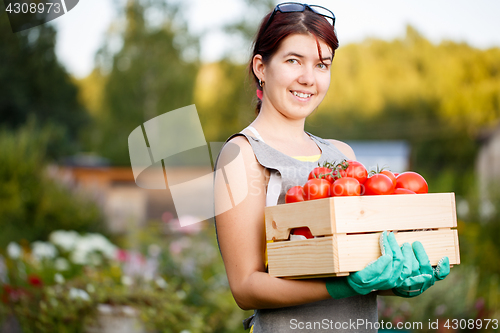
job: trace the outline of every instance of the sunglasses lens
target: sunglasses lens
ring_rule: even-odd
[[[304,10],[304,5],[300,4],[290,3],[285,3],[287,4],[282,4],[278,5],[278,9],[283,13],[294,12],[300,12]]]

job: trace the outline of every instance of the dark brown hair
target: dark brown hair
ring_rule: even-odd
[[[335,31],[331,24],[322,16],[306,8],[303,12],[293,12],[285,13],[277,12],[266,29],[266,25],[272,12],[265,16],[261,24],[257,35],[254,42],[254,47],[250,61],[249,72],[253,77],[257,89],[262,90],[258,83],[258,79],[253,70],[253,57],[259,53],[266,64],[279,48],[283,39],[292,34],[312,34],[316,39],[320,59],[322,59],[320,46],[318,39],[327,44],[332,49],[332,58],[335,54],[335,51],[339,45]],[[256,110],[257,114],[260,110],[262,101],[258,99]]]

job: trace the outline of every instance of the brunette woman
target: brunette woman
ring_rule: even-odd
[[[392,294],[391,289],[400,287],[412,272],[410,258],[415,259],[409,243],[399,249],[393,234],[382,234],[382,256],[373,264],[361,271],[348,277],[324,279],[294,280],[271,277],[266,271],[264,207],[284,203],[285,192],[292,186],[305,184],[309,171],[320,163],[355,158],[353,150],[345,143],[335,140],[320,138],[304,131],[305,120],[319,105],[327,93],[330,82],[330,67],[339,44],[335,31],[335,15],[324,7],[295,3],[278,4],[263,20],[255,40],[249,71],[254,78],[259,99],[256,119],[245,129],[229,138],[217,161],[217,169],[226,173],[216,172],[216,210],[223,212],[216,216],[217,236],[230,287],[236,302],[243,309],[256,309],[255,313],[247,323],[254,333],[267,332],[315,332],[328,331],[375,332],[374,324],[378,321],[376,297],[379,291]],[[233,199],[229,203],[235,206],[231,209],[224,208],[228,203],[228,191]],[[361,319],[367,326],[351,326]],[[244,198],[240,203],[234,198]]]

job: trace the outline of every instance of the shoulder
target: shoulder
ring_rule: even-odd
[[[353,150],[349,145],[344,142],[338,140],[330,139],[326,139],[326,141],[333,145],[340,151],[349,159],[352,160],[356,160],[356,158],[355,154]]]
[[[249,141],[245,136],[241,135],[237,135],[230,139],[225,145],[223,151],[226,150],[224,151],[233,150],[229,147],[233,147],[233,148],[237,147],[242,154],[246,156],[253,156],[253,149]]]
[[[224,144],[219,156],[219,165],[227,165],[232,161],[239,155],[242,157],[245,164],[252,163],[256,162],[256,158],[254,154],[253,149],[250,143],[246,137],[241,135],[238,135],[233,137]]]

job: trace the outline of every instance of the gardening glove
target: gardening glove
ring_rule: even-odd
[[[380,244],[382,255],[376,260],[366,266],[363,270],[353,273],[346,277],[326,279],[326,287],[329,293],[333,298],[338,299],[360,294],[365,295],[375,290],[391,289],[402,283],[406,278],[401,279],[401,275],[404,267],[403,263],[404,259],[402,252],[397,242],[393,233],[388,234],[385,230],[380,237]]]
[[[450,270],[449,261],[448,257],[444,257],[439,261],[437,266],[433,269],[423,246],[419,241],[413,242],[413,249],[414,257],[412,267],[412,274],[399,286],[393,289],[394,294],[403,297],[414,297],[419,295],[432,286],[436,281],[444,279],[449,274]]]
[[[391,289],[398,286],[402,283],[401,276],[404,266],[404,258],[401,250],[397,242],[393,233],[388,233],[384,231],[381,236],[380,241],[382,256],[375,261],[369,264],[362,270],[349,275],[346,280],[352,288],[359,293],[364,295],[374,290],[382,290]]]

